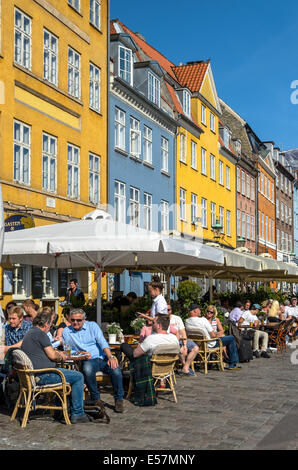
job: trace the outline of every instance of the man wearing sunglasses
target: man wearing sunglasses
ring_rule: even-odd
[[[71,347],[71,353],[87,351],[90,359],[82,361],[82,370],[91,398],[91,403],[96,404],[100,400],[100,396],[96,380],[96,373],[101,371],[110,375],[114,392],[115,406],[115,411],[119,413],[123,413],[123,398],[124,394],[122,374],[116,358],[112,354],[108,344],[100,328],[96,322],[91,321],[86,321],[86,314],[81,308],[71,310],[70,317],[71,325],[63,329],[63,342]]]

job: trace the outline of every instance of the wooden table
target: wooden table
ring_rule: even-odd
[[[86,360],[90,357],[89,356],[87,352],[84,356],[82,354],[81,356],[75,355],[71,355],[65,360],[58,362],[60,363],[62,368],[66,366],[70,366],[69,368],[80,371],[78,370],[80,370],[81,361]]]

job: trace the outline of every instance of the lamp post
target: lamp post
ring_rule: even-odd
[[[223,228],[222,224],[220,222],[219,218],[216,218],[216,223],[211,226],[212,230],[216,233],[214,235],[214,239],[219,241],[221,238],[223,234],[221,233]]]

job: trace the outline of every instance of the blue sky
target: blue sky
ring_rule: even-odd
[[[142,33],[148,42],[175,63],[210,59],[218,95],[247,121],[262,141],[273,140],[281,149],[286,150],[298,147],[298,104],[291,103],[291,83],[298,78],[298,0],[212,0],[151,0],[147,3],[136,0],[111,0],[111,18],[118,18],[132,30]]]

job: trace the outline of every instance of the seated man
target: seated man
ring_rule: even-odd
[[[262,344],[261,349],[261,357],[270,358],[270,356],[267,351],[268,345],[268,333],[257,329],[259,326],[259,321],[257,315],[259,309],[252,309],[245,312],[243,312],[241,317],[238,322],[238,326],[239,325],[247,326],[252,325],[255,329],[252,328],[247,330],[249,332],[253,332],[253,353],[256,358],[260,358],[259,347],[260,340]]]
[[[186,330],[190,330],[199,329],[203,330],[207,339],[211,339],[216,338],[216,334],[207,318],[201,317],[201,312],[199,306],[196,304],[191,304],[189,308],[189,312],[190,318],[187,319],[185,323],[186,327]],[[231,336],[224,336],[220,338],[224,347],[226,346],[229,364],[228,369],[237,369],[242,367],[237,365],[239,360],[237,348],[234,336],[230,335]],[[211,348],[215,347],[219,344],[217,340],[208,342],[208,347]]]
[[[40,312],[33,320],[33,326],[24,338],[21,349],[26,353],[32,362],[34,369],[39,369],[56,368],[56,362],[60,362],[68,358],[66,354],[53,349],[47,334],[51,327],[52,317],[52,313],[44,313]],[[71,413],[70,419],[72,424],[79,423],[86,423],[90,422],[84,411],[83,399],[84,379],[83,375],[78,371],[60,368],[59,370],[64,374],[66,380],[71,386],[71,405],[70,409]],[[60,383],[61,379],[59,375],[54,373],[40,373],[36,375],[39,377],[38,385],[45,385],[49,384]]]
[[[90,354],[90,359],[82,361],[82,370],[91,398],[91,403],[94,404],[100,400],[100,394],[97,385],[96,376],[96,372],[101,371],[110,375],[114,391],[115,407],[115,411],[119,413],[123,413],[123,399],[124,393],[122,379],[122,374],[117,360],[112,354],[108,344],[104,337],[100,328],[96,322],[91,321],[86,321],[86,314],[82,309],[78,308],[72,310],[70,314],[70,319],[71,325],[64,328],[62,335],[64,343],[70,345],[72,353],[86,351]]]
[[[190,365],[197,355],[199,349],[197,345],[191,340],[187,339],[187,337],[184,324],[182,320],[179,316],[172,314],[172,309],[170,305],[168,305],[168,312],[170,316],[170,333],[175,334],[178,339],[180,347],[180,354],[179,354],[182,365],[182,373],[188,376],[194,376],[195,374],[191,368],[190,370]]]
[[[131,360],[135,359],[145,354],[152,356],[154,350],[157,346],[164,345],[173,345],[179,347],[179,343],[177,338],[175,335],[168,333],[170,319],[168,315],[161,314],[157,314],[153,321],[153,329],[154,333],[146,337],[143,342],[139,344],[136,348],[132,348],[128,343],[122,343],[120,347],[121,351]]]
[[[243,307],[243,305],[241,301],[237,301],[233,309],[230,313],[229,316],[229,320],[235,322],[239,322],[237,321],[241,318]]]
[[[23,308],[26,314],[27,315],[23,318],[27,321],[33,322],[33,320],[36,316],[38,312],[38,307],[34,302],[32,299],[28,299],[23,302]]]
[[[4,353],[5,355],[10,348],[21,347],[23,338],[26,334],[32,327],[32,323],[24,320],[23,316],[24,312],[21,307],[15,306],[9,310],[8,317],[8,323],[5,327],[5,340]]]

